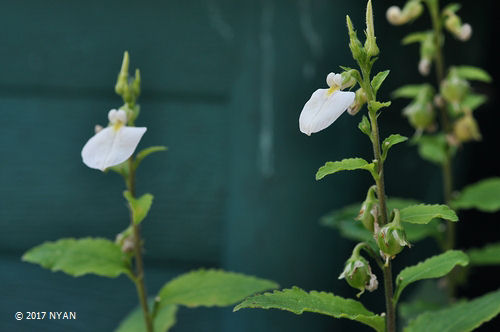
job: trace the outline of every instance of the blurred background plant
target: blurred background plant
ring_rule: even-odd
[[[0,106],[3,126],[0,149],[4,159],[1,175],[0,222],[3,230],[0,240],[2,329],[21,331],[46,328],[52,331],[87,330],[89,321],[98,322],[104,331],[111,331],[136,301],[134,290],[119,295],[129,281],[122,277],[115,283],[89,276],[77,281],[60,274],[50,274],[35,266],[19,262],[22,252],[41,242],[67,236],[112,236],[128,217],[120,196],[109,195],[106,188],[121,186],[120,178],[93,174],[80,162],[79,151],[94,124],[102,120],[102,110],[115,106],[116,97],[109,85],[115,78],[122,50],[129,49],[141,65],[143,108],[151,110],[141,116],[149,128],[143,140],[144,146],[167,141],[171,149],[153,164],[144,163],[138,190],[154,187],[157,202],[148,215],[156,222],[144,227],[148,289],[157,291],[165,280],[198,266],[221,267],[276,280],[283,288],[296,284],[308,289],[336,290],[339,295],[348,296],[353,290],[337,276],[352,248],[351,242],[317,224],[317,220],[328,211],[360,200],[371,180],[366,174],[331,177],[317,184],[313,174],[326,157],[347,156],[354,150],[370,154],[362,133],[350,130],[360,121],[349,116],[338,119],[337,130],[306,137],[297,130],[297,117],[310,92],[324,82],[324,73],[337,70],[331,63],[349,63],[351,57],[346,46],[345,13],[351,13],[353,21],[363,22],[365,3],[327,0],[269,1],[244,2],[207,0],[194,3],[179,2],[139,3],[129,1],[85,2],[1,2],[0,7],[1,47]],[[497,2],[464,2],[461,10],[475,31],[467,46],[451,38],[444,52],[449,64],[471,63],[488,71],[495,81],[479,88],[490,100],[474,114],[481,130],[482,143],[465,144],[456,157],[456,188],[499,174],[495,158],[499,114],[495,111],[498,69],[495,52]],[[175,331],[250,331],[351,329],[362,330],[357,323],[309,314],[301,317],[282,312],[242,311],[234,314],[228,309],[181,309]],[[396,175],[385,183],[391,195],[409,198],[408,187],[416,189],[411,196],[422,201],[441,202],[441,170],[416,157],[416,148],[391,150],[393,161],[386,164],[386,172]],[[374,3],[379,48],[384,52],[377,65],[381,68],[392,66],[391,78],[380,92],[383,100],[402,83],[426,83],[415,68],[421,57],[413,49],[396,46],[408,32],[383,22],[388,4]],[[461,211],[463,220],[482,220],[481,229],[471,222],[458,225],[457,246],[467,248],[498,240],[497,229],[498,214],[481,214],[472,210]],[[457,292],[472,298],[498,287],[498,267],[474,269],[469,277],[475,281]],[[78,321],[18,322],[12,318],[17,310],[70,310],[79,312]],[[396,101],[384,117],[385,128],[398,128],[407,137],[414,133],[396,110],[405,108],[407,101]],[[440,250],[433,240],[423,240],[428,253],[404,250],[400,261],[415,262]],[[430,22],[426,17],[413,23],[415,30],[428,29]],[[384,307],[372,294],[365,294],[365,301]],[[495,331],[495,321],[483,326]],[[343,137],[342,144],[330,144]],[[80,203],[93,206],[92,212]],[[391,135],[382,128],[381,136]]]

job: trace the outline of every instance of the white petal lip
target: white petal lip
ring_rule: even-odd
[[[123,126],[117,130],[116,130],[111,126],[100,131],[92,137],[88,141],[83,148],[81,154],[84,164],[91,168],[103,171],[107,168],[121,163],[127,160],[132,155],[143,135],[147,129],[144,127],[129,127]]]
[[[319,89],[314,92],[309,100],[304,106],[299,118],[299,125],[300,131],[307,135],[321,131],[331,125],[353,102],[355,98],[355,93],[347,91],[336,91],[332,94],[328,95],[328,89]]]

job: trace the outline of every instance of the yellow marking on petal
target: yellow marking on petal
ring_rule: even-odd
[[[337,86],[333,86],[329,88],[326,94],[328,98],[329,97],[336,91],[339,90],[339,87]]]
[[[124,124],[120,121],[117,121],[113,126],[114,127],[112,127],[114,131],[118,131]]]

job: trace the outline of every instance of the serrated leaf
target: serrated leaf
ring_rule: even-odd
[[[407,141],[408,139],[407,137],[397,134],[393,134],[388,137],[382,142],[382,160],[385,160],[387,156],[388,151],[393,145]]]
[[[138,153],[137,154],[134,161],[135,168],[137,168],[139,164],[143,161],[143,159],[152,154],[156,152],[165,151],[168,149],[167,147],[163,146],[152,146],[142,150]]]
[[[438,311],[424,313],[414,320],[405,328],[404,332],[467,332],[472,331],[484,323],[492,319],[500,313],[500,289],[470,301],[459,303]]]
[[[369,163],[365,160],[361,158],[350,158],[348,159],[343,159],[342,161],[328,162],[323,166],[319,168],[316,174],[316,180],[319,180],[323,178],[327,175],[333,174],[340,171],[351,170],[356,170],[360,169],[367,170],[370,172],[374,172],[374,163]]]
[[[155,332],[167,332],[170,328],[174,326],[176,322],[176,316],[178,308],[176,305],[167,305],[157,311],[157,312],[153,322]],[[142,308],[138,306],[121,322],[119,326],[114,332],[147,332],[144,319]],[[154,304],[154,299],[152,299],[148,301],[149,303],[149,308],[152,308]]]
[[[428,88],[428,84],[417,84],[413,85],[406,85],[401,87],[397,89],[392,93],[392,97],[395,98],[407,98],[411,99],[416,98],[423,89],[427,89]]]
[[[418,145],[418,151],[420,156],[424,159],[431,162],[435,163],[439,165],[443,164],[446,160],[446,148],[447,144],[446,139],[444,135],[424,135],[419,138],[416,141]]]
[[[426,41],[424,40],[428,38],[428,36],[433,32],[426,31],[422,32],[418,32],[412,33],[408,35],[403,38],[402,43],[403,45],[407,45],[413,43]]]
[[[442,277],[449,273],[456,265],[466,266],[469,262],[467,255],[461,251],[455,250],[451,250],[444,253],[427,259],[419,264],[405,268],[399,273],[396,279],[396,287],[394,295],[394,301],[397,302],[403,290],[410,284],[417,281],[425,279],[438,278]]]
[[[136,225],[141,223],[147,215],[151,207],[153,200],[154,196],[150,194],[145,194],[141,196],[141,197],[137,199],[133,197],[129,191],[124,191],[124,196],[129,203],[129,207],[132,212],[133,221]]]
[[[454,67],[450,70],[454,70],[457,74],[460,77],[467,80],[475,80],[485,82],[491,82],[492,80],[491,76],[484,70],[480,68],[471,66],[456,66],[458,67]]]
[[[358,125],[359,130],[368,136],[371,137],[371,125],[368,119],[364,114],[361,121]]]
[[[373,239],[373,235],[364,227],[360,221],[355,220],[363,203],[359,202],[331,212],[322,217],[320,220],[321,225],[337,229],[343,237],[356,241],[365,242],[369,242]],[[443,234],[443,230],[438,220],[434,220],[426,224],[411,224],[409,223],[404,225],[407,240],[412,243],[417,242],[427,237],[439,237]],[[400,209],[418,203],[414,200],[399,198],[389,198],[386,203],[389,211],[396,209]]]
[[[387,71],[380,72],[376,75],[373,78],[371,82],[372,88],[376,94],[382,84],[389,74],[390,72],[390,70],[385,70]]]
[[[287,289],[250,297],[235,307],[234,312],[244,308],[248,308],[277,309],[289,311],[296,314],[301,314],[304,312],[312,312],[326,315],[337,318],[345,318],[357,321],[367,325],[378,331],[384,331],[385,327],[385,320],[381,315],[376,315],[365,308],[362,303],[351,299],[346,299],[330,293],[313,291],[307,292],[297,287],[291,289]]]
[[[76,277],[88,274],[94,274],[106,277],[116,277],[123,273],[124,274],[130,275],[130,261],[126,254],[123,253],[118,245],[113,242],[103,238],[86,238],[78,239],[69,238],[51,242],[46,242],[29,250],[23,255],[22,260],[28,262],[38,264],[54,272],[61,271],[72,276]]]
[[[500,265],[500,243],[492,243],[494,244],[489,244],[482,248],[477,248],[471,249],[466,252],[469,257],[471,265],[481,266],[486,265]]]
[[[451,205],[456,209],[469,209],[474,208],[486,212],[494,212],[500,210],[500,177],[495,177],[482,180],[474,184],[465,187],[458,196],[452,201]]]
[[[160,307],[169,304],[183,305],[189,307],[193,307],[204,306],[208,307],[217,306],[226,306],[234,304],[253,294],[276,288],[279,285],[272,281],[242,274],[217,270],[208,270],[200,269],[181,275],[165,284],[157,295],[160,299]]]
[[[461,103],[462,107],[467,108],[472,111],[473,111],[481,106],[485,103],[487,102],[487,97],[484,95],[471,93],[470,95],[469,93]]]
[[[436,205],[424,204],[418,204],[401,209],[400,213],[401,221],[409,223],[420,224],[425,224],[431,221],[432,219],[439,218],[455,222],[459,220],[456,214],[452,209],[445,205],[435,204]]]
[[[370,101],[369,100],[368,107],[370,111],[376,112],[378,111],[382,108],[386,108],[390,106],[391,105],[391,101],[386,102]]]

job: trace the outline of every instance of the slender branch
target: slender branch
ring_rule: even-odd
[[[384,225],[388,223],[385,191],[383,162],[380,146],[380,137],[376,111],[374,111],[368,106],[369,116],[372,130],[371,140],[373,147],[374,157],[377,169],[377,176],[375,180],[377,188],[377,197],[379,201],[380,211],[380,224]],[[384,285],[386,308],[386,331],[391,332],[396,332],[396,317],[393,299],[393,287],[391,262],[389,261],[383,268]],[[365,66],[360,66],[362,71],[363,79],[363,87],[367,96],[368,105],[370,101],[376,101],[376,95],[372,88],[370,81],[370,69]]]
[[[144,271],[142,255],[142,242],[140,232],[140,227],[134,223],[131,210],[131,225],[133,229],[134,248],[136,272],[134,281],[136,286],[138,296],[143,313],[147,331],[150,332],[154,332],[153,324],[147,300],[147,293],[144,282]],[[127,181],[127,187],[129,192],[135,199],[135,170],[133,160],[133,156],[128,160],[129,174]]]
[[[427,1],[428,8],[431,15],[434,36],[435,50],[435,60],[436,82],[438,89],[445,76],[445,68],[442,43],[443,37],[443,29],[439,9],[439,1],[437,0],[434,3]],[[449,205],[452,198],[453,184],[453,180],[452,157],[449,145],[447,143],[445,153],[445,159],[442,165],[443,191],[443,197],[446,204]],[[444,251],[453,249],[456,244],[456,227],[454,222],[447,221],[447,225],[443,247]],[[451,127],[447,112],[446,105],[444,104],[438,106],[440,113],[440,119],[442,131],[446,134],[450,133]],[[449,297],[453,299],[455,295],[455,275],[453,272],[447,275],[447,288]]]

